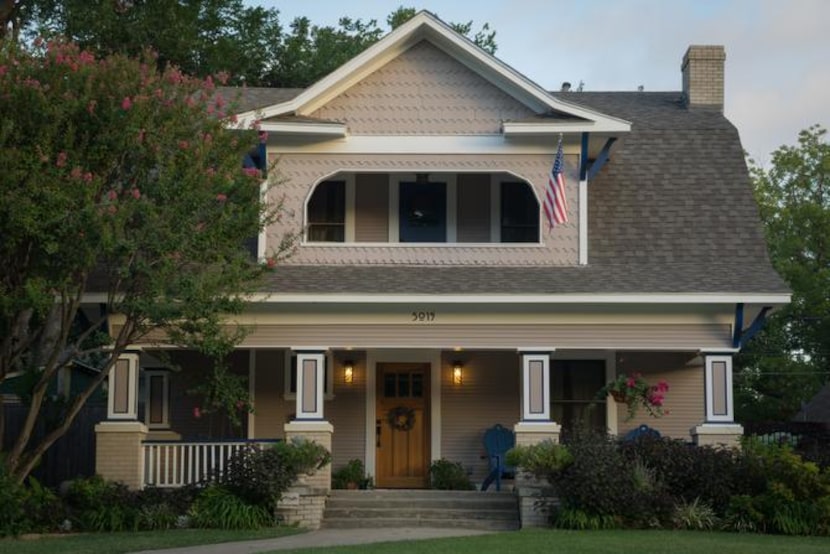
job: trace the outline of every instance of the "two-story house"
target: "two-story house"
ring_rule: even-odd
[[[331,447],[334,468],[360,458],[379,488],[424,488],[430,461],[443,458],[462,463],[480,483],[488,469],[481,455],[483,431],[497,423],[514,430],[519,444],[558,437],[562,429],[582,421],[620,435],[645,422],[665,435],[704,444],[733,442],[742,430],[734,421],[731,360],[772,309],[789,301],[789,290],[770,266],[737,130],[723,115],[724,48],[692,45],[682,60],[682,92],[549,92],[481,49],[429,13],[423,12],[308,89],[247,89],[242,92],[241,123],[257,121],[268,134],[266,152],[283,184],[269,194],[285,203],[286,214],[259,237],[260,256],[286,232],[303,229],[295,254],[271,273],[266,286],[236,323],[252,327],[232,358],[234,370],[247,377],[255,411],[245,417],[244,439],[273,439],[305,434]],[[207,421],[194,413],[198,400],[186,393],[208,362],[187,351],[170,354],[185,370],[174,373],[154,363],[152,339],[119,362],[109,381],[111,422],[99,425],[99,472],[137,485],[186,482],[190,465],[211,463]],[[669,382],[665,417],[626,419],[626,408],[595,393],[621,372]],[[542,205],[561,138],[568,221],[550,228]]]

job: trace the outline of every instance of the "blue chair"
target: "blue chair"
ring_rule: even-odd
[[[486,491],[490,485],[495,481],[496,485],[496,490],[500,491],[502,477],[512,477],[515,472],[515,468],[506,465],[505,458],[506,453],[515,446],[515,437],[513,432],[499,424],[487,429],[485,432],[483,441],[489,463],[490,472],[482,484],[481,490]]]
[[[660,432],[655,429],[648,426],[648,425],[643,424],[638,427],[630,431],[624,436],[623,441],[628,442],[633,442],[645,437],[657,439],[661,437]]]

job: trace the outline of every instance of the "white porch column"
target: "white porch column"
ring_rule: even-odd
[[[143,487],[144,468],[144,454],[142,442],[147,436],[147,427],[138,420],[139,355],[134,353],[120,355],[108,374],[108,393],[107,420],[95,425],[96,441],[96,473],[107,479],[122,482],[132,489],[139,489]]]
[[[743,428],[734,422],[733,375],[733,359],[732,354],[706,354],[705,359],[705,372],[704,377],[705,391],[705,420],[702,424],[691,429],[690,433],[696,445],[718,445],[734,447],[739,447],[739,440],[743,433]]]
[[[561,426],[550,419],[550,351],[541,352],[537,351],[521,352],[522,395],[521,408],[521,420],[514,428],[517,445],[535,444],[544,440],[551,440],[558,443]]]
[[[308,420],[319,421],[324,420],[324,414],[325,356],[324,352],[298,352],[296,358],[297,383],[296,398],[296,421]]]
[[[326,360],[325,353],[321,350],[303,350],[297,349],[296,404],[296,413],[295,420],[285,424],[284,428],[286,441],[296,438],[302,438],[322,445],[331,453],[332,443],[333,426],[324,419],[325,366]],[[307,479],[307,485],[317,490],[326,491],[330,490],[331,464],[316,472],[314,476]]]

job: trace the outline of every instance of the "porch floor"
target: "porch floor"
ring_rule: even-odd
[[[426,527],[493,530],[515,530],[520,528],[518,503],[517,496],[512,492],[446,491],[432,490],[400,490],[381,489],[377,490],[334,490],[328,500],[322,524],[324,528],[353,528]]]

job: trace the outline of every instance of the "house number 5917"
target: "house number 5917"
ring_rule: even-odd
[[[433,322],[435,319],[435,312],[429,311],[411,311],[411,322]]]

